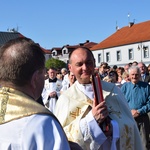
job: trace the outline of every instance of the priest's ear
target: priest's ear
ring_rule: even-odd
[[[32,89],[36,89],[37,84],[39,81],[39,70],[36,70],[33,74],[31,80],[31,86],[34,88]]]

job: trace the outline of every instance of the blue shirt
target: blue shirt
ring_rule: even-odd
[[[133,109],[138,110],[138,111],[140,114],[141,115],[149,112],[150,110],[150,86],[149,84],[145,82],[140,81],[136,84],[131,83],[133,82],[127,82],[122,85],[121,90],[125,96],[126,99],[128,103],[131,110]]]

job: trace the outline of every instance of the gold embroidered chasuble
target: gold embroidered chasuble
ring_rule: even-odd
[[[74,83],[68,90],[64,91],[62,95],[59,98],[56,105],[56,109],[55,114],[62,125],[66,134],[68,138],[68,140],[76,142],[84,149],[88,149],[84,141],[79,125],[80,119],[87,115],[90,110],[91,110],[92,102],[88,97],[77,88],[76,83]],[[114,84],[108,84],[103,82],[102,86],[103,88],[103,95],[107,105],[109,111],[109,115],[111,119],[112,119],[118,122],[120,133],[120,137],[117,143],[117,149],[120,150],[142,150],[142,146],[140,137],[139,132],[134,119],[132,116],[128,106],[127,105],[121,98],[119,94],[114,92]]]
[[[52,115],[50,116],[56,117],[53,114],[44,107],[36,102],[30,97],[21,92],[11,88],[6,87],[2,87],[1,89],[0,87],[0,124],[1,124],[17,119],[27,116],[31,116],[30,115],[42,113]]]

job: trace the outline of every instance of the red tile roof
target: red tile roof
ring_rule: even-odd
[[[60,47],[53,47],[51,50],[51,51],[55,49],[57,51],[61,51],[63,49]]]
[[[51,51],[40,46],[42,50],[43,50],[45,54],[51,54]]]
[[[128,44],[137,43],[139,42],[150,41],[150,21],[146,21],[138,24],[133,24],[131,27],[127,26],[124,27],[118,30],[113,34],[98,44],[92,47],[91,50],[97,50],[119,46],[125,45]]]
[[[98,44],[94,42],[90,42],[88,39],[85,43],[80,43],[77,45],[68,45],[68,44],[63,46],[62,48],[60,47],[53,47],[51,50],[51,51],[55,49],[55,50],[60,51],[65,47],[68,49],[75,49],[79,47],[79,46],[83,46],[89,48],[89,49],[93,47],[95,45],[96,45]]]
[[[97,45],[97,43],[93,42],[88,42],[84,44],[84,46],[90,49],[91,48],[95,45]]]

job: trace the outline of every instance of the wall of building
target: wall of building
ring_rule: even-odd
[[[131,62],[136,61],[138,62],[143,61],[146,65],[150,64],[150,41],[146,42],[140,43],[137,43],[129,45],[120,46],[106,49],[100,50],[98,50],[92,51],[94,55],[96,62],[96,66],[99,67],[100,65],[101,62],[107,62],[110,66],[114,66],[115,65],[119,66],[123,66],[128,63]],[[142,48],[138,49],[138,45],[140,47],[142,46],[143,48],[143,45],[147,47],[148,55],[147,59],[146,57],[145,59],[144,56],[143,49]],[[131,59],[129,59],[129,49],[132,49],[133,51],[133,58]],[[106,54],[109,53],[110,55],[110,60],[108,63],[106,60]],[[117,61],[117,51],[120,51],[120,59],[121,57],[120,61]],[[98,57],[99,53],[101,56],[101,61],[99,64],[98,61]]]

